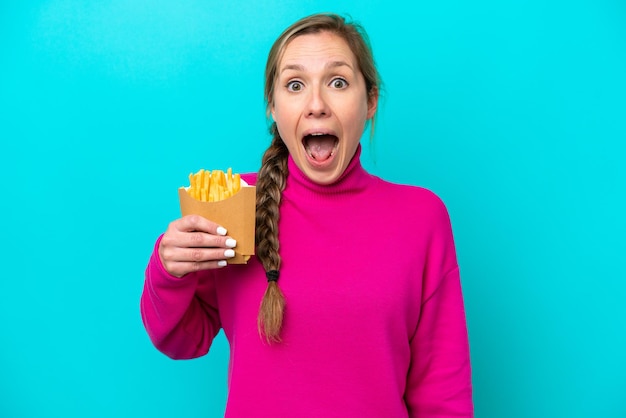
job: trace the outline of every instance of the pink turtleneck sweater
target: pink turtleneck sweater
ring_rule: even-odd
[[[262,341],[257,332],[257,311],[267,284],[263,268],[254,256],[247,265],[231,265],[218,270],[204,271],[177,278],[166,273],[155,250],[148,264],[140,309],[147,332],[158,350],[177,360],[205,355],[221,327],[230,344],[229,383],[226,417],[371,418],[420,417],[473,417],[470,360],[463,301],[451,226],[445,206],[433,193],[418,187],[391,184],[367,173],[360,164],[360,150],[337,183],[324,187],[310,182],[289,158],[289,175],[280,210],[279,236],[282,261],[279,283],[287,302],[281,342],[270,345]],[[246,179],[254,183],[254,175]]]

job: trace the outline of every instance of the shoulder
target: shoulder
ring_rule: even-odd
[[[405,184],[393,183],[376,177],[376,185],[374,192],[376,198],[394,205],[390,206],[399,211],[405,211],[414,215],[418,214],[423,217],[427,217],[433,220],[447,221],[448,217],[448,211],[444,202],[436,193],[424,187]]]
[[[386,231],[398,239],[406,253],[415,259],[420,259],[425,263],[435,266],[441,266],[442,272],[436,273],[437,277],[450,270],[457,265],[452,227],[447,208],[442,199],[434,192],[424,187],[402,184],[397,184],[386,181],[380,180],[375,188],[379,190],[376,196],[376,201],[382,201],[386,202],[385,206],[378,206],[383,214]]]
[[[256,185],[257,177],[257,173],[245,173],[241,174],[241,179],[245,181],[248,185],[252,185],[250,186]]]

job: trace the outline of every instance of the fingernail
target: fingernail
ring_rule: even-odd
[[[219,267],[225,267],[227,265],[227,261],[225,260],[219,260],[218,263],[217,263]]]
[[[232,239],[233,238],[229,238],[225,241],[225,245],[228,247],[232,248],[236,247],[237,243],[236,240]]]
[[[226,229],[220,226],[217,229],[217,234],[223,236],[225,236],[227,232],[227,230]]]
[[[228,249],[224,251],[224,256],[230,258],[235,256],[235,254],[234,250],[230,249]]]

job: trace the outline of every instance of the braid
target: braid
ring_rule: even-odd
[[[279,253],[278,227],[279,207],[288,172],[287,165],[288,150],[279,135],[276,123],[272,123],[270,130],[273,136],[272,143],[263,156],[262,163],[257,179],[256,216],[256,233],[257,257],[261,262],[266,272],[274,271],[276,275],[280,268],[281,260]],[[275,279],[268,281],[268,285],[261,303],[258,319],[259,332],[269,342],[275,342],[280,341],[280,332],[282,324],[285,301]]]

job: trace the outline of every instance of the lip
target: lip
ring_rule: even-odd
[[[338,136],[335,131],[331,130],[332,129],[320,128],[311,128],[304,131],[301,136],[301,141],[303,141],[306,136],[315,134],[332,135],[336,137],[338,137]]]
[[[339,147],[339,137],[335,131],[331,129],[323,128],[311,128],[302,132],[301,137],[302,150],[306,159],[310,166],[319,169],[323,169],[328,167],[332,165],[335,158],[337,154]],[[337,137],[337,142],[334,150],[330,157],[326,160],[321,162],[316,160],[309,155],[306,148],[304,138],[310,135],[315,135],[313,134],[327,135],[331,135]]]

